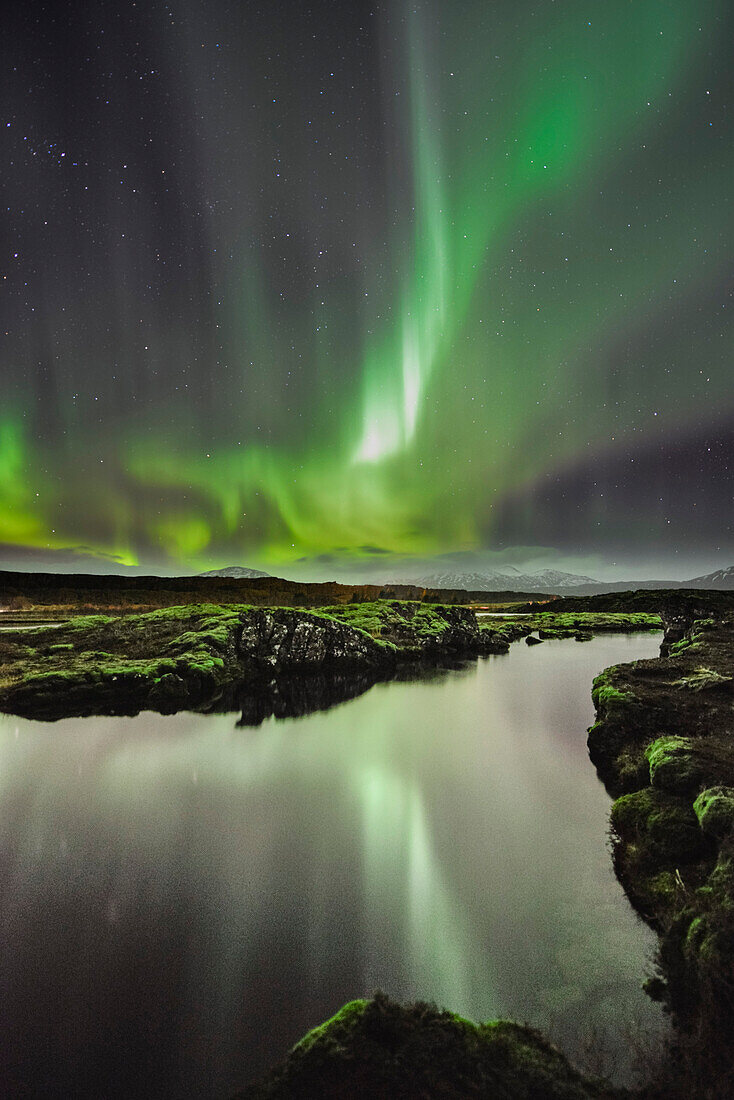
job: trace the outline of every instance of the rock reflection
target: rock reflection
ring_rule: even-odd
[[[362,695],[377,683],[418,681],[426,683],[439,681],[451,673],[477,665],[475,659],[471,661],[461,660],[443,664],[439,667],[416,663],[403,666],[389,676],[379,676],[373,672],[357,672],[333,674],[311,674],[294,677],[278,677],[269,682],[238,689],[223,697],[201,712],[206,713],[218,713],[241,710],[241,716],[237,723],[239,727],[261,725],[267,718],[274,717],[279,719],[303,717],[309,714],[328,709]]]

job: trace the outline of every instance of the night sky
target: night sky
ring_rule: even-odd
[[[365,3],[198,0],[43,4],[7,3],[2,32],[2,347],[0,358],[0,567],[187,571],[240,563],[290,573],[466,551],[498,561],[651,569],[678,577],[732,563],[734,412],[732,261],[734,139],[731,5],[705,0],[654,0]]]

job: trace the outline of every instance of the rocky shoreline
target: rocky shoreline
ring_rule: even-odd
[[[705,618],[698,617],[701,609],[692,600],[688,608],[679,606],[665,616],[666,632],[660,658],[612,667],[595,679],[593,693],[598,719],[589,732],[589,754],[614,801],[611,815],[614,868],[633,906],[660,937],[659,976],[648,983],[648,992],[668,1007],[677,1031],[668,1095],[708,1098],[734,1096],[734,618],[727,609],[718,615],[709,605]]]

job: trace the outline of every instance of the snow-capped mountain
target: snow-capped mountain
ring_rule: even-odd
[[[726,568],[715,571],[709,574],[697,577],[687,581],[682,582],[682,587],[687,588],[702,588],[720,590],[734,590],[734,565]]]
[[[218,577],[240,579],[250,579],[271,577],[271,575],[265,572],[247,567],[235,566],[230,566],[219,569],[207,571],[196,575],[203,577]]]
[[[510,566],[506,572],[483,571],[479,572],[445,572],[406,577],[404,583],[412,583],[426,588],[461,589],[472,591],[517,591],[551,593],[585,584],[595,584],[599,583],[591,578],[550,569],[541,570],[531,573],[523,573]]]
[[[551,569],[546,569],[533,572],[532,574],[524,574],[524,580],[531,581],[536,585],[556,587],[571,587],[581,584],[588,584],[601,583],[594,579],[583,575],[579,575]]]

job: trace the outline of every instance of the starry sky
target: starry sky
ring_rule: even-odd
[[[476,560],[582,566],[585,571],[642,568],[680,577],[732,563],[734,408],[732,265],[734,134],[731,6],[717,0],[350,2],[91,0],[68,5],[11,1],[5,8],[2,41],[2,316],[0,355],[0,568],[184,572],[242,563],[289,575],[392,567],[403,560],[464,553]]]

